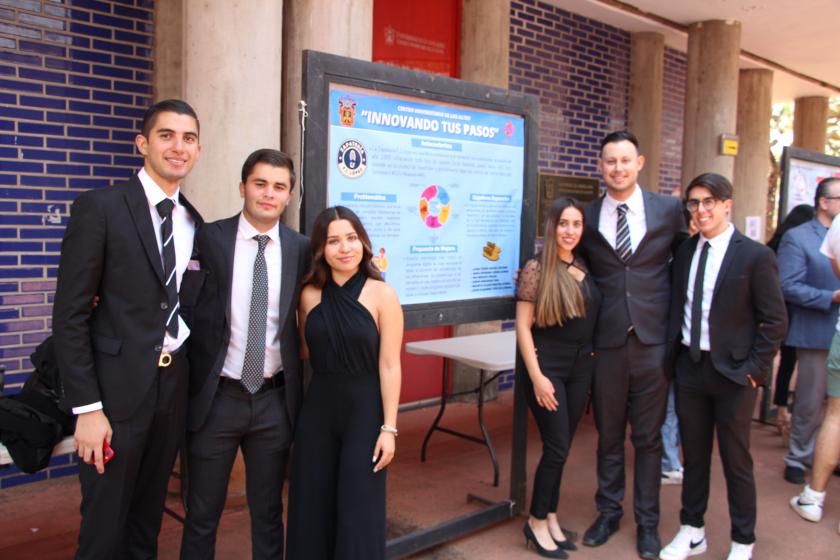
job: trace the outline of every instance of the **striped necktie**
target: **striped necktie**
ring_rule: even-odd
[[[626,216],[628,209],[627,204],[623,203],[617,206],[617,218],[616,241],[616,251],[621,259],[626,262],[632,254],[632,250],[630,236],[630,232]]]
[[[175,204],[170,198],[166,198],[156,205],[157,210],[161,218],[160,231],[161,229],[163,266],[167,300],[167,308],[169,312],[165,326],[171,336],[177,338],[179,326],[179,305],[176,276],[176,257],[174,245],[174,238],[172,220],[172,212]]]
[[[250,308],[248,330],[241,382],[246,389],[252,394],[256,393],[264,383],[264,376],[268,295],[268,285],[267,266],[265,256],[265,248],[269,240],[268,235],[257,235],[253,238],[258,242],[258,250],[254,261],[252,290]]]

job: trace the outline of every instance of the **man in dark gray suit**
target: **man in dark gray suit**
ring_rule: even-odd
[[[638,174],[644,164],[635,136],[626,131],[610,133],[602,142],[599,164],[607,188],[606,195],[585,208],[586,227],[581,246],[594,278],[603,295],[595,337],[596,364],[593,385],[594,414],[599,433],[596,500],[599,516],[585,534],[583,542],[589,546],[600,546],[618,529],[625,489],[624,443],[627,423],[631,425],[631,439],[635,453],[634,476],[634,508],[637,525],[637,547],[641,558],[657,558],[661,547],[658,535],[660,472],[662,447],[660,430],[666,409],[668,382],[664,369],[666,353],[667,329],[671,293],[670,262],[676,249],[688,235],[679,199],[643,191],[637,183]]]
[[[181,558],[213,558],[218,523],[224,506],[230,473],[238,448],[242,449],[246,470],[247,497],[251,516],[252,555],[254,559],[283,557],[282,488],[295,420],[302,396],[298,333],[296,315],[302,277],[309,263],[309,240],[278,222],[290,199],[295,180],[293,162],[286,154],[265,148],[250,155],[243,166],[239,189],[244,202],[242,213],[204,226],[195,239],[199,258],[206,280],[194,312],[193,331],[190,346],[190,398],[187,421],[189,490],[188,511],[183,534]]]

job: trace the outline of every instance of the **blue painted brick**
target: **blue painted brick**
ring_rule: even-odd
[[[84,125],[91,125],[91,119],[90,115],[84,114],[61,112],[51,112],[53,111],[47,113],[47,120],[50,122],[55,122]]]
[[[88,178],[82,179],[72,177],[68,177],[68,186],[72,189],[79,189],[77,190],[48,190],[44,191],[44,198],[47,200],[59,200],[70,201],[74,200],[81,191],[90,189],[97,185],[89,183],[99,181]]]
[[[90,64],[79,62],[48,57],[45,60],[45,65],[47,68],[68,70],[73,72],[88,73],[90,72]]]
[[[93,99],[97,101],[103,101],[112,103],[133,104],[133,95],[123,94],[107,91],[93,90]]]
[[[44,89],[42,85],[37,83],[27,82],[11,79],[0,79],[0,88],[19,91],[42,93]]]
[[[23,40],[19,40],[18,47],[20,51],[33,52],[61,57],[65,57],[67,53],[67,49],[64,47],[46,44],[40,42],[36,42]]]
[[[14,66],[6,65],[0,65],[0,74],[7,76],[15,76],[15,68]]]
[[[17,159],[19,155],[18,149],[16,148],[0,147],[0,158]]]
[[[22,122],[18,122],[18,132],[34,134],[55,135],[64,135],[64,127],[57,125],[36,123]]]
[[[122,167],[110,166],[93,166],[93,175],[97,177],[124,177],[133,173],[133,170]]]
[[[100,116],[94,116],[93,120],[93,124],[97,126],[119,128],[134,129],[134,124],[133,120],[129,119]]]
[[[71,162],[89,163],[100,164],[111,164],[111,156],[106,154],[79,153],[71,152],[69,158]]]
[[[106,76],[125,79],[132,79],[133,74],[132,70],[113,66],[95,65],[93,67],[93,74],[100,76]]]
[[[127,45],[110,41],[95,39],[93,42],[93,48],[97,50],[101,50],[125,55],[129,55],[133,54],[134,50],[131,45]]]
[[[87,150],[89,149],[90,145],[89,141],[61,138],[47,138],[47,147],[54,148],[64,149]]]
[[[31,136],[8,134],[0,134],[0,144],[5,144],[10,145],[21,146],[42,147],[44,143],[43,138]]]
[[[135,55],[138,56],[147,58],[151,58],[152,54],[152,50],[149,48],[137,46],[134,50],[135,50]]]
[[[14,214],[0,214],[0,224],[9,225],[41,225],[41,218],[38,216]]]
[[[0,171],[13,172],[26,172],[43,173],[43,165],[39,163],[33,162],[12,161],[4,160],[0,160]]]
[[[70,18],[76,21],[89,22],[91,18],[91,14],[86,11],[76,9],[70,11]]]
[[[100,14],[93,14],[93,22],[104,26],[121,28],[130,30],[133,29],[133,21],[122,17],[117,17]]]
[[[20,212],[37,213],[52,213],[57,210],[65,214],[67,210],[67,205],[58,203],[43,203],[39,202],[37,203],[25,202],[21,204]]]
[[[0,268],[0,278],[43,278],[43,268]]]
[[[4,241],[3,241],[0,241],[0,252],[41,252],[43,247],[41,243],[35,242]]]
[[[77,475],[79,472],[79,465],[70,465],[70,466],[54,468],[48,470],[50,480],[61,477]]]
[[[121,91],[128,91],[136,93],[147,94],[152,94],[152,89],[150,84],[140,83],[127,82],[116,80],[114,82],[114,89]]]
[[[69,110],[74,111],[87,112],[107,115],[111,114],[111,106],[106,104],[75,101],[71,100],[69,103]]]
[[[0,51],[0,60],[14,63],[41,66],[42,62],[41,57],[36,55],[28,55],[17,52],[9,51]]]
[[[93,147],[94,151],[114,153],[133,154],[135,147],[133,144],[112,142],[96,142],[95,140]],[[135,133],[132,137],[136,137]]]
[[[94,0],[72,0],[72,6],[80,8],[86,8],[97,11],[108,13],[110,12],[111,7],[109,3],[104,1]]]
[[[70,136],[90,138],[99,138],[104,139],[108,138],[108,131],[100,128],[95,128],[79,127],[67,126],[67,135]]]
[[[122,130],[112,130],[111,135],[111,139],[117,141],[129,143],[133,143],[137,133],[133,129],[132,131]],[[139,125],[135,128],[139,130]]]
[[[47,479],[47,475],[45,471],[41,471],[34,474],[24,474],[16,476],[5,477],[0,480],[0,488],[8,488],[22,484],[25,484]]]
[[[143,158],[139,156],[126,156],[115,155],[113,158],[113,162],[115,165],[126,166],[137,168],[141,167],[143,164]]]
[[[90,25],[73,21],[70,25],[70,32],[85,36],[98,37],[105,39],[110,39],[113,35],[111,29],[103,27]]]
[[[18,233],[18,228],[0,228],[0,237],[10,239],[17,239]]]
[[[151,82],[152,80],[152,75],[146,72],[135,71],[135,80],[140,81],[144,81]]]
[[[69,78],[69,83],[87,87],[105,89],[111,89],[111,82],[112,81],[100,78],[88,76],[70,75]]]
[[[126,32],[117,30],[115,32],[114,39],[134,43],[145,45],[152,45],[152,36],[129,32]]]
[[[114,107],[114,114],[120,116],[126,116],[133,117],[141,120],[144,115],[146,108],[132,107],[118,107]]]
[[[21,229],[20,234],[22,239],[62,239],[64,232],[64,227],[44,227],[46,228],[30,229]],[[58,264],[57,258],[55,261],[45,261],[29,263],[28,264]]]
[[[15,121],[3,119],[0,119],[0,130],[10,131],[14,131],[15,129]],[[3,81],[1,80],[0,80],[1,83]]]
[[[0,185],[17,185],[17,176],[8,174],[0,174]]]
[[[106,63],[111,63],[112,57],[110,54],[93,51],[77,49],[71,49],[70,52],[71,58],[75,60],[82,60],[92,62]]]
[[[66,101],[63,99],[59,99],[43,97],[39,97],[26,95],[20,95],[20,104],[27,106],[56,109],[64,109],[66,106]]]
[[[141,19],[149,21],[153,20],[152,19],[152,12],[147,11],[128,7],[119,5],[114,5],[113,10],[115,14],[121,15],[137,19]]]
[[[67,97],[79,99],[90,99],[90,94],[89,90],[85,89],[63,86],[56,86],[46,85],[46,94],[61,97]]]
[[[14,308],[10,309],[4,309],[0,308],[0,319],[17,319],[21,316],[19,310]],[[12,256],[8,256],[6,257],[0,257],[0,265],[15,266],[17,265],[17,258]],[[12,349],[0,349],[0,356],[6,357],[5,352]],[[10,259],[15,262],[5,262]]]
[[[121,67],[130,67],[138,69],[147,70],[152,70],[152,65],[151,61],[140,59],[128,57],[118,56],[114,56],[114,64]]]
[[[69,175],[90,175],[90,166],[65,164],[47,164],[47,173]]]
[[[37,149],[26,148],[21,150],[22,152],[23,159],[28,159],[50,161],[67,161],[66,153],[62,151],[41,150]]]
[[[17,99],[17,95],[13,93],[0,92],[0,103],[7,104],[12,104],[12,105],[16,104]]]
[[[0,293],[17,292],[19,291],[19,283],[0,283]]]
[[[66,178],[62,177],[52,177],[38,176],[22,175],[19,183],[23,186],[50,187],[62,187],[66,186]]]

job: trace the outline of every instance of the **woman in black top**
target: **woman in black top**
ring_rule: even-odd
[[[376,560],[385,558],[385,470],[395,453],[396,421],[401,378],[400,351],[403,329],[403,315],[395,290],[385,283],[372,263],[371,243],[357,215],[347,208],[338,206],[325,209],[315,220],[312,233],[312,271],[305,277],[300,299],[299,321],[305,343],[304,354],[311,362],[313,374],[296,426],[288,514],[288,543],[286,557],[290,560],[318,560],[341,559]]]
[[[601,297],[600,293],[584,264],[572,253],[579,243],[585,225],[582,209],[574,199],[564,198],[555,201],[547,213],[544,239],[545,246],[542,254],[526,262],[518,278],[516,316],[517,346],[528,376],[521,376],[527,387],[528,402],[539,429],[543,443],[543,453],[536,471],[529,519],[523,528],[527,544],[533,543],[541,557],[567,558],[566,551],[577,548],[564,536],[556,515],[562,472],[576,426],[584,411],[591,383],[594,361],[592,338]]]

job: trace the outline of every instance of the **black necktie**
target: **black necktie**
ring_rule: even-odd
[[[616,250],[621,259],[626,262],[632,254],[629,226],[627,222],[626,213],[629,209],[627,205],[623,203],[617,206]]]
[[[704,278],[709,246],[710,245],[707,241],[701,240],[703,244],[699,261],[696,272],[693,294],[691,317],[690,348],[690,356],[695,363],[699,363],[701,358],[700,340],[701,336],[702,310],[702,304],[704,288]]]
[[[258,235],[253,238],[258,242],[258,249],[253,268],[253,279],[247,339],[241,381],[245,388],[252,394],[256,393],[264,383],[264,371],[268,298],[268,284],[267,267],[265,257],[265,248],[269,239],[268,235]]]
[[[175,204],[170,198],[166,198],[155,205],[161,218],[161,223],[160,227],[161,233],[164,276],[167,298],[167,307],[169,314],[166,320],[165,327],[172,337],[177,338],[179,326],[179,305],[176,276],[176,259],[172,220],[172,211]]]

